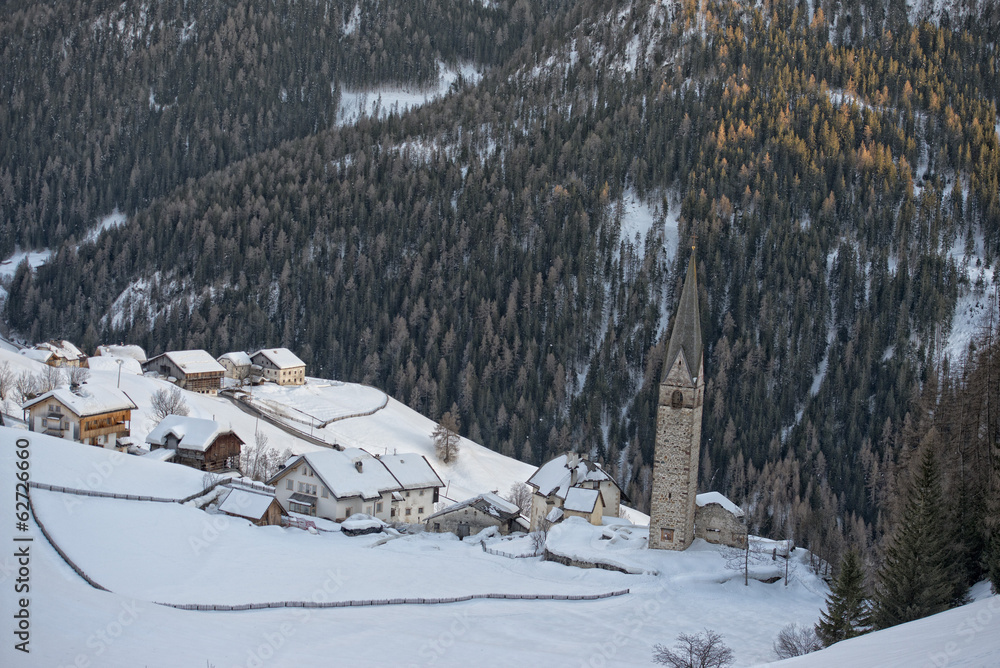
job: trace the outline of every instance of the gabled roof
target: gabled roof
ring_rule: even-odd
[[[469,507],[473,508],[504,521],[519,517],[520,509],[514,504],[492,493],[485,493],[447,507],[429,516],[427,520]]]
[[[37,344],[35,348],[39,350],[46,350],[51,352],[54,356],[61,357],[68,360],[77,360],[86,357],[82,351],[69,341],[63,340],[51,340],[51,341]]]
[[[268,359],[273,365],[279,369],[286,369],[298,367],[305,367],[305,363],[287,348],[273,348],[269,349],[260,349],[250,357],[255,358],[260,355]]]
[[[678,305],[663,367],[662,378],[665,379],[677,361],[678,357],[682,355],[688,376],[693,384],[700,368],[702,357],[702,338],[698,297],[695,254],[692,248],[686,277]]]
[[[26,348],[21,350],[20,354],[28,358],[38,362],[45,363],[54,355],[49,349]]]
[[[600,492],[595,489],[589,489],[574,487],[568,491],[562,508],[568,511],[591,513],[594,511]]]
[[[297,457],[267,482],[273,484],[289,473],[304,461],[327,487],[336,498],[340,499],[358,496],[364,499],[376,499],[384,492],[398,491],[401,487],[399,483],[381,461],[365,451],[357,448],[351,448],[343,451],[329,450],[306,453]]]
[[[613,478],[603,470],[599,464],[582,458],[575,453],[568,453],[556,457],[542,466],[528,479],[527,484],[535,488],[538,493],[546,497],[554,494],[561,499],[566,499],[567,494],[570,489],[586,481],[599,481],[609,480],[617,485]]]
[[[79,417],[86,417],[124,410],[135,410],[136,406],[125,393],[118,389],[84,385],[74,392],[68,389],[56,389],[45,393],[23,404],[22,408],[27,409],[34,405],[54,399],[63,405]]]
[[[172,351],[163,353],[149,360],[146,365],[151,365],[159,358],[166,357],[185,374],[204,373],[215,373],[225,374],[225,369],[210,354],[203,350],[186,350],[184,351]]]
[[[446,486],[423,455],[412,453],[403,453],[399,454],[376,456],[398,482],[402,490],[408,490]]]
[[[233,352],[226,353],[220,356],[217,361],[221,362],[224,360],[228,360],[235,366],[252,366],[251,356],[248,353],[241,351]]]
[[[737,517],[744,517],[744,511],[737,505],[722,494],[718,492],[707,492],[696,495],[696,506],[701,507],[713,504],[719,505]]]
[[[118,345],[101,345],[97,347],[97,355],[133,359],[137,361],[141,364],[147,361],[145,350],[141,346],[130,344],[120,344]]]
[[[218,437],[232,432],[232,430],[224,427],[214,420],[175,415],[168,415],[152,430],[146,438],[147,443],[163,446],[167,446],[167,437],[171,435],[178,439],[178,447],[189,450],[206,451],[215,441]]]
[[[218,507],[219,511],[229,514],[255,520],[262,519],[270,506],[275,500],[275,496],[257,492],[253,492],[243,489],[232,489]]]

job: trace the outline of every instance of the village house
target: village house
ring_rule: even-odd
[[[439,499],[439,489],[445,486],[441,479],[423,456],[415,453],[404,453],[388,455],[376,456],[399,483],[400,489],[393,493],[394,504],[390,510],[390,519],[410,523],[423,522],[426,517],[433,512],[434,505]]]
[[[64,340],[52,340],[48,342],[35,344],[34,350],[39,351],[44,357],[44,361],[38,357],[34,358],[56,368],[86,366],[87,356],[71,342]],[[48,353],[47,357],[43,353]]]
[[[204,350],[187,350],[166,352],[149,360],[143,366],[144,370],[158,373],[183,389],[203,394],[216,395],[221,387],[221,381],[225,373],[225,368]]]
[[[126,394],[118,389],[84,385],[74,390],[66,389],[55,389],[27,402],[22,405],[30,430],[109,449],[123,450],[125,446],[121,441],[130,435],[131,411],[137,407]]]
[[[253,371],[253,364],[250,355],[245,352],[240,351],[226,353],[216,359],[225,370],[224,376],[237,381],[241,384],[250,379]]]
[[[391,471],[382,459],[356,447],[341,451],[329,450],[308,453],[294,457],[267,483],[276,487],[276,496],[284,509],[291,512],[320,517],[340,522],[355,514],[363,513],[384,521],[421,522],[431,513],[442,483],[425,458],[418,455],[393,455]],[[397,475],[407,483],[401,483]]]
[[[493,493],[485,493],[447,507],[429,516],[426,521],[426,529],[435,533],[450,532],[461,538],[467,537],[489,527],[497,527],[502,536],[524,529],[520,523],[520,511],[517,506]]]
[[[600,465],[575,452],[570,452],[557,457],[540,467],[526,483],[533,490],[530,520],[531,531],[539,529],[545,520],[556,521],[567,516],[580,516],[597,525],[603,524],[603,517],[618,517],[621,500],[624,495],[615,481]]]
[[[719,492],[708,492],[696,495],[695,528],[695,538],[701,538],[710,543],[740,548],[745,548],[747,544],[747,531],[743,510]]]
[[[264,379],[282,385],[301,385],[305,383],[305,363],[287,348],[271,348],[260,350],[251,355],[252,363],[260,367],[260,372]]]
[[[138,345],[130,344],[122,344],[112,345],[98,345],[96,351],[96,356],[103,357],[130,359],[134,360],[141,365],[147,363],[147,357],[144,349]]]
[[[258,526],[281,525],[285,513],[275,497],[273,488],[257,483],[248,483],[237,481],[231,481],[225,484],[229,491],[224,491],[218,501],[218,510],[228,515],[244,518]]]
[[[241,447],[245,444],[231,429],[225,428],[214,420],[175,415],[168,415],[150,432],[146,439],[152,450],[164,448],[177,452],[172,459],[176,462],[197,469],[207,471],[216,471],[239,468]]]

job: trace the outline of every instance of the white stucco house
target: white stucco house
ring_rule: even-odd
[[[282,469],[267,482],[275,487],[276,498],[286,511],[340,521],[360,512],[385,521],[416,523],[423,522],[433,511],[443,483],[423,456],[414,454],[375,456],[361,449],[351,448],[344,450],[326,450],[308,453],[291,458]]]
[[[305,383],[305,363],[287,348],[269,348],[259,350],[250,356],[253,364],[260,367],[260,373],[264,379],[282,385],[301,385]]]
[[[537,530],[544,520],[557,521],[570,516],[583,517],[593,524],[600,525],[603,517],[617,517],[624,494],[614,480],[598,463],[590,461],[585,455],[569,452],[551,460],[538,469],[526,483],[533,491],[530,519],[531,530]]]

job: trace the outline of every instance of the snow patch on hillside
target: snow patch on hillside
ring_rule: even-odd
[[[427,87],[415,86],[382,86],[366,90],[342,89],[337,117],[338,124],[347,125],[355,122],[364,116],[383,118],[392,113],[401,114],[416,108],[448,93],[452,85],[460,78],[466,82],[474,84],[482,77],[473,64],[465,63],[456,68],[439,62],[438,67],[439,76],[437,83]]]
[[[116,208],[111,213],[98,219],[97,225],[88,232],[82,243],[91,243],[96,241],[102,232],[119,227],[125,224],[127,220],[127,216]]]
[[[35,269],[44,264],[52,257],[52,250],[48,249],[40,249],[42,250],[24,251],[18,250],[6,259],[0,262],[0,279],[7,279],[13,277],[19,264],[26,259],[31,268]]]

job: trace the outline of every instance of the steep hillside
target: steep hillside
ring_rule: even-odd
[[[460,416],[464,434],[494,450],[536,464],[567,448],[586,450],[603,459],[640,507],[648,501],[656,385],[670,313],[692,234],[696,239],[708,373],[701,486],[726,492],[749,509],[753,529],[775,535],[790,535],[835,560],[844,531],[868,542],[898,445],[911,437],[920,385],[937,371],[959,297],[985,299],[1000,246],[1000,149],[997,142],[998,73],[995,36],[977,24],[914,23],[892,3],[807,6],[635,2],[585,2],[548,13],[530,42],[472,86],[416,110],[319,132],[182,184],[88,246],[63,246],[48,266],[14,275],[6,310],[8,322],[29,339],[65,334],[89,347],[99,340],[128,339],[151,350],[203,346],[215,353],[278,343],[295,348],[317,374],[375,385],[431,418],[451,409]]]

